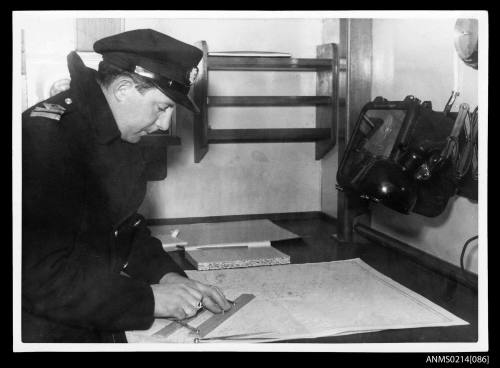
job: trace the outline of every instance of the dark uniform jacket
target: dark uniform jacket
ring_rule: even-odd
[[[147,329],[153,322],[154,300],[150,284],[155,283],[167,272],[184,273],[163,250],[160,240],[151,237],[143,217],[136,212],[144,197],[146,188],[145,163],[142,146],[121,141],[119,131],[106,100],[95,78],[96,71],[86,67],[75,52],[67,56],[72,85],[70,89],[48,99],[25,111],[22,117],[22,177],[22,342],[86,342],[109,341],[112,335],[126,330]]]

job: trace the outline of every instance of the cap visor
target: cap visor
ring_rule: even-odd
[[[175,102],[185,107],[189,110],[197,114],[201,112],[200,111],[199,109],[194,102],[195,101],[192,101],[190,97],[179,92],[168,88],[163,87],[155,83],[159,90],[174,101]]]

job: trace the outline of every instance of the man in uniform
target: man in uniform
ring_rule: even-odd
[[[94,49],[104,57],[97,71],[86,67],[75,51],[68,55],[68,64],[71,80],[70,89],[48,99],[25,111],[22,117],[23,150],[22,233],[22,342],[111,342],[128,330],[148,329],[156,316],[180,319],[193,316],[202,305],[216,314],[232,307],[219,289],[186,278],[185,274],[163,250],[161,242],[151,236],[143,217],[136,212],[144,197],[146,189],[145,162],[142,149],[137,143],[142,136],[158,129],[168,129],[172,112],[176,102],[196,112],[197,108],[187,95],[195,76],[202,53],[199,49],[153,30],[134,30],[102,39],[94,43]]]

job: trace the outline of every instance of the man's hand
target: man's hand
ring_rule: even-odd
[[[175,303],[176,315],[173,317],[180,318],[185,318],[195,315],[199,307],[199,302],[208,309],[214,313],[219,313],[230,309],[231,305],[220,290],[216,287],[207,285],[187,278],[175,273],[168,273],[162,277],[159,284],[151,286],[155,295],[155,316],[161,316],[156,314],[168,312],[164,309],[168,308],[170,314],[172,308],[170,305]],[[171,291],[175,293],[170,295]],[[183,316],[180,315],[184,312]]]
[[[154,317],[172,317],[178,319],[183,319],[189,317],[194,316],[198,310],[197,305],[203,296],[197,289],[181,283],[164,283],[151,285],[154,297]]]

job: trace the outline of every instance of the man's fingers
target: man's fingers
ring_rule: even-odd
[[[202,301],[203,295],[199,291],[195,290],[189,286],[183,285],[179,285],[181,286],[177,288],[175,293],[178,299],[176,303],[180,309],[186,314],[181,317],[184,318],[194,315],[198,310],[198,304]]]
[[[210,300],[212,301],[212,306],[214,302],[219,308],[220,309],[224,310],[228,310],[231,308],[231,304],[227,301],[221,290],[214,286],[210,286],[202,284],[201,283],[205,297],[203,302]]]
[[[173,317],[180,320],[187,318],[187,316],[183,308],[178,308],[172,312],[172,317]]]
[[[203,296],[200,292],[200,297],[198,298],[193,297],[191,294],[186,292],[186,295],[184,295],[184,300],[185,302],[183,306],[183,307],[186,312],[190,312],[186,314],[191,314],[192,310],[193,312],[193,309],[195,314],[199,309],[203,307]]]
[[[223,293],[218,287],[214,286],[212,288],[215,292],[215,299],[220,306],[225,310],[227,310],[231,308],[232,306],[231,302],[230,304],[229,302]]]
[[[195,307],[191,306],[187,306],[185,307],[184,308],[185,318],[188,318],[193,316],[197,313],[198,309]]]
[[[194,305],[195,305],[202,299],[203,295],[201,291],[197,289],[193,286],[185,284],[183,284],[183,286],[187,293],[188,293],[193,297],[195,301],[193,304]]]
[[[164,284],[159,284],[151,285],[153,292],[155,303],[155,316],[162,317],[172,317],[180,319],[184,319],[195,315],[202,306],[201,304],[203,296],[201,292],[197,290],[193,290],[194,285],[178,283],[166,283]]]
[[[183,309],[187,316],[188,317],[195,315],[200,308],[205,307],[214,313],[220,313],[229,310],[232,306],[227,300],[221,290],[215,286],[210,286],[196,281],[181,277],[179,277],[178,280],[180,295],[184,300],[186,304],[183,305]],[[170,283],[175,284],[175,280]]]
[[[220,306],[209,297],[205,296],[203,299],[203,303],[205,307],[209,310],[214,313],[221,313],[223,310]]]

